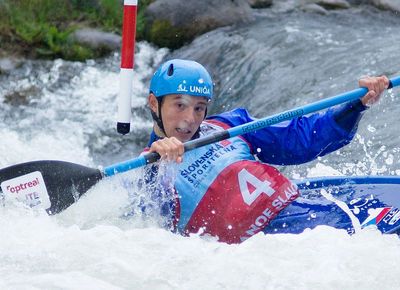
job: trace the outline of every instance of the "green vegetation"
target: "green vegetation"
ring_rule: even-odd
[[[80,27],[96,27],[106,31],[120,33],[122,27],[123,1],[119,0],[0,0],[0,40],[2,50],[10,53],[18,53],[34,57],[54,58],[59,57],[72,60],[83,60],[88,58],[100,56],[101,51],[94,51],[88,48],[72,42],[71,43],[70,36],[73,31]],[[152,0],[147,0],[143,1],[139,1],[139,10],[137,22],[137,39],[144,39],[145,22],[143,11]]]
[[[146,24],[146,19],[144,13],[146,7],[150,5],[149,4],[155,1],[156,0],[139,0],[139,8],[137,18],[137,26],[136,37],[138,40],[142,40],[147,39],[146,34],[146,29],[147,31]]]
[[[167,47],[172,49],[176,49],[180,47],[189,40],[188,35],[190,34],[183,29],[177,28],[171,25],[170,21],[164,20],[155,20],[152,24],[149,34],[149,40],[157,45],[161,47]]]

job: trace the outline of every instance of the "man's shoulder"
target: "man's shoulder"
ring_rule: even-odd
[[[235,109],[218,114],[209,116],[205,121],[208,122],[218,122],[224,124],[225,124],[230,127],[232,127],[253,121],[253,119],[245,108],[235,108]]]
[[[227,111],[217,114],[216,114],[209,116],[206,118],[207,120],[212,119],[223,117],[236,116],[245,116],[249,115],[248,111],[244,108],[239,107],[228,111]]]

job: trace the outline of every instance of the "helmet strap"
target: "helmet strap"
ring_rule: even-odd
[[[155,121],[157,125],[160,129],[163,134],[167,137],[164,127],[162,119],[161,108],[162,102],[162,98],[157,98],[158,104],[158,115],[152,110],[150,110],[151,112],[152,117],[154,121]]]

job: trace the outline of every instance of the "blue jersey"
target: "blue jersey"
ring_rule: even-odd
[[[297,188],[274,168],[266,164],[286,165],[304,163],[329,153],[349,143],[354,136],[361,113],[365,108],[358,101],[330,109],[325,112],[298,118],[213,144],[207,145],[185,153],[183,162],[179,165],[175,177],[168,182],[168,178],[160,178],[158,164],[148,166],[145,181],[151,196],[160,201],[161,214],[171,221],[168,225],[185,234],[193,232],[207,233],[218,237],[220,241],[231,243],[243,241],[261,230],[284,208],[298,196]],[[240,108],[225,113],[209,117],[201,124],[198,136],[204,136],[214,132],[250,122],[254,120],[245,109]],[[159,138],[153,131],[148,147]]]

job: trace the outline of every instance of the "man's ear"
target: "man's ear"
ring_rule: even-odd
[[[154,94],[150,93],[148,97],[148,104],[150,108],[153,112],[157,114],[158,110],[158,103],[157,99]]]

